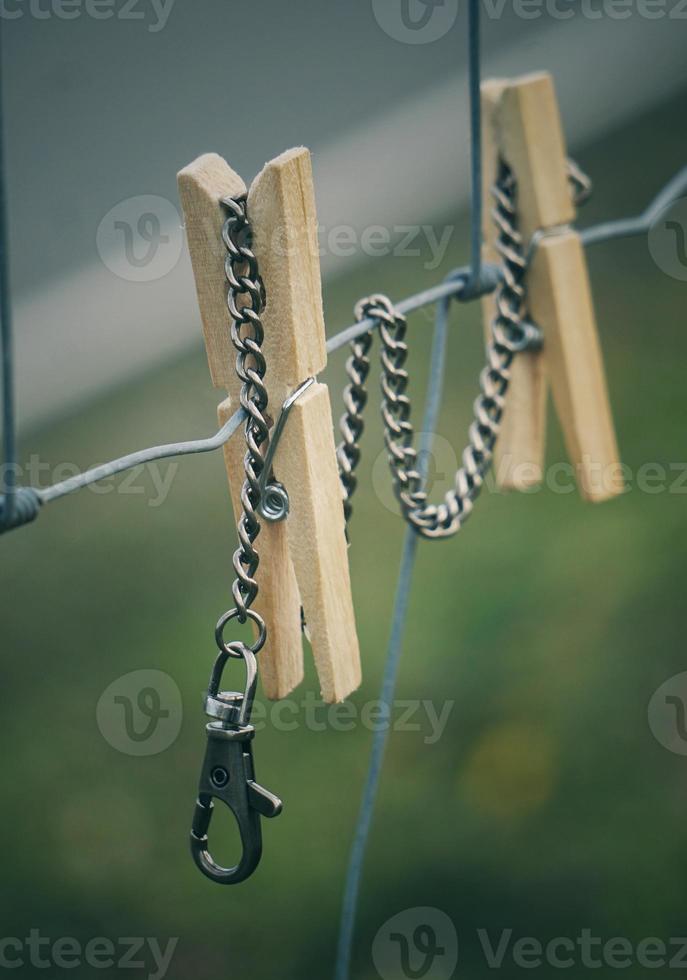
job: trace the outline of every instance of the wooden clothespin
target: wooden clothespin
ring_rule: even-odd
[[[301,604],[325,702],[342,701],[361,683],[359,651],[351,593],[341,489],[336,460],[331,407],[327,386],[315,381],[295,400],[276,451],[272,470],[289,494],[290,508],[287,519],[273,524],[264,518],[256,545],[261,560],[258,571],[259,595],[254,607],[266,621],[268,640],[260,655],[264,690],[269,698],[284,698],[303,677]],[[264,354],[267,364],[268,413],[276,423],[284,402],[309,378],[315,378],[327,365],[313,180],[309,151],[298,147],[269,162],[254,181],[248,194],[248,214],[253,230],[253,247],[266,290]],[[221,199],[246,193],[245,183],[218,154],[206,154],[196,160],[177,175],[212,381],[216,387],[227,389],[228,397],[218,408],[221,424],[238,409],[240,384],[235,374],[236,352],[231,342],[221,229],[226,216]],[[225,462],[235,513],[239,513],[245,445],[239,432],[225,447]]]
[[[525,281],[529,316],[544,331],[543,351],[519,354],[514,363],[502,427],[496,449],[495,470],[500,484],[506,488],[523,490],[542,481],[546,426],[546,393],[548,381],[581,494],[590,501],[603,501],[624,491],[584,251],[578,233],[570,226],[576,215],[568,180],[566,148],[552,78],[548,73],[535,73],[513,80],[492,80],[482,84],[484,184],[484,260],[499,261],[494,248],[496,233],[489,216],[491,210],[490,189],[496,177],[499,157],[510,166],[516,179],[518,226],[526,247],[534,250]],[[492,297],[484,301],[485,328],[489,329],[494,310]]]

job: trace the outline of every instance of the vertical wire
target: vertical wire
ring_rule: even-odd
[[[374,733],[367,776],[347,869],[335,968],[335,980],[348,980],[358,899],[364,860],[388,737],[392,706],[397,679],[418,537],[409,527],[405,536],[390,635],[380,697],[387,723]],[[480,88],[480,0],[469,0],[468,41],[471,167],[471,265],[470,286],[474,289],[479,287],[482,271],[482,130]],[[428,391],[418,465],[421,472],[426,472],[428,452],[431,446],[441,400],[446,344],[449,300],[445,299],[438,304],[431,361]]]
[[[386,723],[375,730],[366,781],[348,863],[342,907],[334,980],[348,980],[361,877],[389,732],[411,586],[418,541],[418,535],[409,526],[405,535],[398,582],[395,596],[391,630],[379,698]],[[448,297],[437,303],[437,308],[428,379],[428,389],[418,453],[418,469],[423,479],[427,473],[430,452],[441,402],[448,327],[448,312],[450,301]]]
[[[16,478],[16,439],[14,409],[13,345],[9,283],[8,235],[5,178],[5,150],[3,100],[2,17],[0,17],[0,338],[2,349],[3,437],[4,455],[3,479],[5,496],[2,508],[2,517],[3,525],[9,523],[13,515],[15,500]]]
[[[468,25],[470,130],[471,174],[471,285],[474,290],[479,286],[482,270],[482,127],[480,88],[481,75],[480,8],[481,0],[469,0]]]

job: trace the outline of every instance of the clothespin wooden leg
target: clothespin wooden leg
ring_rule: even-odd
[[[261,519],[261,530],[256,546],[260,561],[258,572],[259,594],[254,606],[266,624],[268,640],[260,654],[260,675],[266,696],[273,700],[284,698],[302,681],[304,672],[301,630],[301,601],[289,549],[285,522],[272,523]],[[241,493],[244,477],[243,460],[247,449],[240,429],[224,447],[224,456],[234,515],[241,513]],[[238,405],[228,398],[217,407],[219,421],[222,426],[234,413]]]
[[[274,460],[274,477],[285,485],[291,502],[288,520],[274,524],[264,520],[258,541],[260,598],[256,604],[268,627],[268,657],[265,689],[271,697],[283,697],[301,677],[300,592],[324,700],[342,700],[360,684],[360,661],[351,594],[341,490],[336,462],[330,402],[326,386],[315,382],[293,406]],[[248,213],[253,231],[253,247],[266,288],[267,302],[263,317],[269,412],[275,420],[285,399],[307,378],[316,376],[327,364],[316,231],[317,226],[309,151],[300,148],[286,153],[269,163],[254,181],[248,196]],[[218,156],[202,157],[178,176],[213,381],[228,388],[230,396],[220,411],[224,419],[238,406],[238,384],[233,374],[235,358],[230,341],[224,274],[224,247],[219,234],[223,218],[219,202],[240,180]],[[232,439],[224,452],[235,506],[242,476],[242,455]]]
[[[229,396],[217,409],[221,425],[239,408],[240,383],[235,374],[236,352],[230,337],[230,321],[226,303],[227,287],[224,266],[226,251],[220,233],[227,214],[220,204],[222,197],[236,197],[247,192],[243,181],[217,154],[205,154],[179,173],[178,182],[211,376],[214,385],[229,391]],[[256,546],[260,559],[258,572],[260,589],[254,608],[264,618],[269,639],[260,654],[261,678],[266,695],[274,699],[284,697],[300,683],[303,675],[300,605],[300,598],[290,558],[285,524],[261,521],[261,530]],[[240,495],[244,480],[243,463],[245,442],[240,431],[224,447],[225,465],[235,514],[241,513]]]
[[[527,351],[519,354],[513,362],[507,400],[494,455],[494,472],[498,485],[504,489],[523,491],[542,482],[546,435],[546,405],[547,385],[543,358],[539,352]],[[496,227],[491,217],[494,204],[492,189],[498,174],[499,157],[497,109],[508,82],[500,79],[484,81],[481,87],[481,96],[483,127],[483,262],[499,265],[501,259],[494,245],[497,235]],[[484,329],[487,342],[491,337],[492,324],[496,313],[494,294],[483,297],[482,304]]]
[[[526,279],[527,304],[532,318],[544,332],[544,348],[539,357],[544,364],[568,450],[583,497],[598,502],[623,492],[618,450],[611,414],[584,253],[578,233],[570,226],[576,214],[568,181],[566,148],[552,79],[548,73],[536,73],[509,82],[500,94],[495,111],[498,151],[514,171],[517,187],[517,208],[520,231],[527,246],[535,238],[534,256]],[[517,399],[511,407],[517,411]]]
[[[294,405],[275,456],[274,471],[289,493],[291,508],[286,522],[288,539],[323,698],[327,702],[342,701],[361,683],[359,649],[352,601],[341,487],[336,459],[332,413],[327,385],[316,383]],[[253,182],[248,196],[248,209],[255,233],[254,248],[266,287],[267,303],[263,319],[266,334],[267,384],[270,400],[276,407],[307,378],[319,374],[327,364],[317,233],[317,222],[310,155],[305,148],[288,151],[266,165]]]

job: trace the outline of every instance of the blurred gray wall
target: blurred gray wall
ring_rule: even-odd
[[[450,31],[426,43],[404,43],[399,0],[366,0],[359,2],[252,0],[251,4],[210,0],[136,0],[135,19],[121,19],[119,0],[110,19],[98,20],[84,12],[70,21],[51,13],[48,0],[14,0],[4,0],[13,19],[2,19],[12,263],[18,355],[20,423],[35,425],[199,342],[200,332],[192,280],[176,208],[175,172],[203,151],[216,150],[249,180],[265,161],[290,146],[304,143],[313,150],[319,217],[325,232],[339,226],[422,224],[457,213],[467,204],[467,111],[464,2]],[[576,3],[558,2],[570,19],[559,19],[543,8],[539,17],[524,20],[508,2],[501,16],[483,18],[485,74],[513,74],[548,67],[555,75],[569,140],[573,148],[616,126],[687,83],[684,20],[645,19],[634,8],[628,18],[585,16]],[[122,265],[122,218],[137,232],[159,249],[155,264],[129,275]],[[366,257],[357,250],[345,257],[324,248],[324,275],[336,275]],[[136,226],[137,207],[161,223]],[[102,230],[119,216],[121,241]],[[448,17],[459,0],[444,0],[444,15]]]

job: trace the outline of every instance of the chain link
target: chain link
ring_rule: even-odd
[[[517,188],[513,172],[501,161],[497,180],[492,190],[495,203],[492,214],[497,231],[496,248],[502,260],[502,279],[495,293],[495,315],[487,348],[487,362],[480,376],[480,392],[474,403],[474,417],[469,430],[469,442],[462,455],[462,465],[456,472],[453,487],[438,506],[428,503],[424,480],[418,469],[410,402],[407,394],[408,374],[405,369],[408,347],[405,341],[406,319],[385,296],[377,294],[359,302],[354,310],[357,321],[372,318],[378,325],[381,343],[381,411],[384,427],[384,439],[395,492],[404,517],[420,536],[433,539],[449,537],[456,533],[469,517],[493,460],[494,449],[500,429],[514,356],[529,345],[532,327],[526,320],[525,292],[526,256],[524,243],[517,226],[516,196]],[[343,439],[336,451],[344,494],[344,511],[347,522],[352,514],[352,497],[357,485],[355,471],[361,458],[360,441],[364,427],[363,414],[367,400],[366,384],[370,369],[369,353],[374,333],[370,330],[352,342],[346,369],[349,381],[344,392],[344,413],[339,424]],[[579,168],[571,162],[568,172],[573,198],[581,200],[589,194],[591,184]]]
[[[241,493],[241,513],[238,520],[239,546],[232,557],[236,576],[232,589],[235,606],[221,617],[214,632],[218,649],[205,698],[205,712],[211,720],[206,726],[207,745],[201,772],[190,838],[192,856],[197,867],[212,881],[228,885],[242,882],[254,872],[262,855],[261,817],[276,817],[282,810],[281,800],[256,782],[252,750],[255,729],[250,723],[258,676],[256,655],[265,643],[267,633],[264,619],[250,607],[259,592],[255,575],[260,560],[254,546],[261,527],[257,515],[261,500],[261,478],[266,465],[263,454],[270,440],[265,413],[268,401],[264,380],[266,365],[262,350],[264,332],[261,317],[265,304],[265,290],[250,243],[251,229],[246,210],[246,197],[223,199],[228,215],[221,231],[226,250],[227,307],[231,318],[231,338],[236,351],[236,372],[242,383],[239,402],[247,414],[245,425],[246,453],[244,457],[245,478]],[[232,811],[238,823],[242,849],[240,859],[233,867],[223,867],[211,854],[208,836],[214,812],[214,800],[221,800]],[[224,668],[231,657],[242,660],[245,671],[244,692],[221,690]],[[257,629],[257,637],[251,646],[241,641],[225,641],[224,630],[235,619],[242,623],[249,619]]]
[[[250,607],[259,592],[255,575],[260,560],[254,546],[260,530],[258,511],[260,503],[260,479],[264,468],[263,447],[268,443],[269,431],[265,416],[268,400],[264,379],[266,364],[261,348],[265,336],[261,318],[265,303],[265,288],[259,273],[256,257],[250,247],[250,226],[246,211],[246,197],[224,199],[223,203],[229,213],[222,229],[222,238],[226,248],[225,272],[228,285],[227,306],[232,321],[230,337],[237,352],[236,373],[242,382],[240,404],[248,414],[245,425],[246,453],[244,459],[245,480],[241,494],[242,513],[238,521],[239,546],[233,556],[233,565],[236,575],[232,590],[238,620],[245,623]],[[261,619],[258,628],[265,629]]]
[[[439,505],[429,504],[413,446],[414,432],[411,420],[411,405],[407,394],[408,374],[404,367],[408,352],[405,337],[407,322],[386,296],[374,295],[358,303],[354,312],[358,321],[370,317],[378,323],[381,343],[381,364],[382,414],[385,443],[395,491],[405,518],[420,535],[427,538],[447,537],[454,534],[469,516],[491,462],[505,402],[511,363],[524,338],[524,279],[525,263],[521,237],[517,230],[515,216],[515,182],[509,169],[503,164],[494,192],[496,203],[494,215],[498,230],[497,248],[503,260],[504,276],[496,292],[496,313],[487,350],[487,363],[480,376],[480,393],[475,402],[475,417],[469,431],[469,443],[463,454],[461,468],[456,472],[454,486]],[[346,366],[350,381],[344,393],[345,412],[340,424],[343,440],[337,451],[341,474],[347,520],[351,514],[351,498],[356,486],[355,470],[360,460],[359,440],[364,426],[362,414],[367,398],[365,386],[370,366],[368,354],[372,341],[372,330],[355,341]]]

